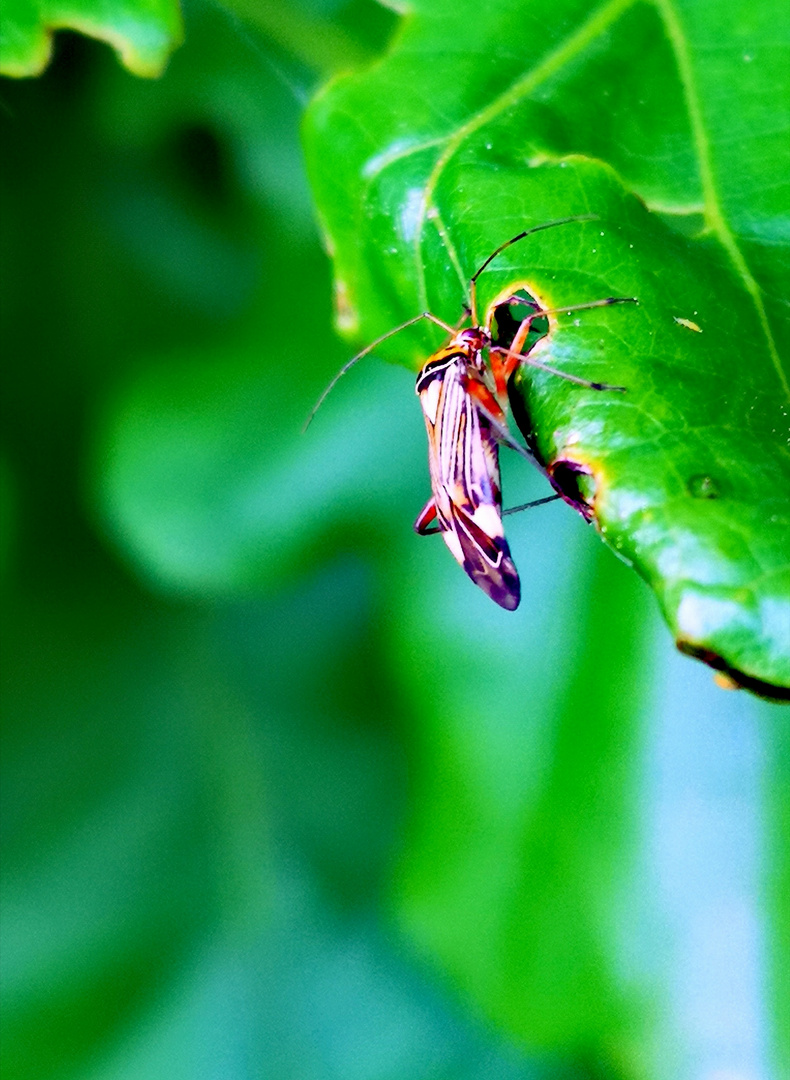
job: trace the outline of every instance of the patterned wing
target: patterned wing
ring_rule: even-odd
[[[490,424],[467,390],[468,362],[465,356],[457,355],[428,361],[417,379],[417,390],[425,417],[429,447],[429,464],[437,524],[450,551],[469,576],[492,599],[507,610],[514,610],[520,602],[520,581],[502,527],[498,445]]]

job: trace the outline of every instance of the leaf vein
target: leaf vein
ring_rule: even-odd
[[[790,399],[790,384],[781,362],[762,298],[761,289],[751,272],[744,256],[724,216],[715,182],[709,140],[705,126],[687,41],[672,0],[653,0],[664,26],[677,63],[679,76],[683,89],[697,155],[705,205],[705,217],[711,230],[716,234],[751,298],[763,332],[774,369],[785,395]]]
[[[458,127],[449,137],[445,148],[437,160],[425,184],[419,209],[415,238],[415,261],[420,306],[427,307],[427,291],[422,254],[422,237],[430,203],[438,181],[445,167],[466,138],[518,102],[582,51],[608,28],[636,0],[611,0],[593,12],[581,27],[554,50],[534,68],[520,77],[504,92]]]

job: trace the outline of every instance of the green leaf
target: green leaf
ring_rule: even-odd
[[[16,77],[27,77],[42,74],[50,61],[55,30],[71,29],[106,42],[112,46],[124,66],[137,76],[154,77],[162,74],[170,54],[182,40],[182,22],[177,0],[7,0],[4,7],[0,39],[0,73]]]
[[[787,7],[768,0],[699,6],[612,0],[591,12],[576,0],[486,4],[424,0],[404,22],[395,48],[379,66],[332,84],[311,104],[305,135],[309,172],[336,266],[339,326],[363,343],[426,308],[454,323],[461,313],[471,275],[497,246],[525,228],[572,215],[596,214],[598,219],[540,232],[503,253],[479,280],[481,312],[520,285],[549,308],[615,296],[635,296],[640,303],[556,316],[533,356],[571,374],[627,387],[625,395],[585,389],[525,366],[510,385],[515,418],[568,501],[592,520],[604,539],[650,583],[679,646],[758,692],[786,698],[790,689],[790,391],[788,381],[790,263],[786,258],[790,157],[787,126],[790,67],[780,57],[790,32]],[[417,366],[440,342],[434,327],[422,324],[387,343],[382,351]]]

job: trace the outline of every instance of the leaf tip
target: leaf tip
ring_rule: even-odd
[[[714,669],[714,681],[716,685],[725,690],[745,689],[758,696],[774,703],[790,702],[790,687],[772,683],[750,675],[731,666],[716,652],[691,642],[683,637],[677,637],[676,646],[680,652],[704,663]]]

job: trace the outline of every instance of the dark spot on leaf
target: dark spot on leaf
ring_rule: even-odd
[[[594,517],[594,502],[597,485],[591,469],[587,466],[574,461],[560,459],[550,464],[548,469],[551,482],[563,499],[589,521]]]
[[[721,493],[719,484],[711,476],[704,474],[700,474],[690,477],[687,485],[689,493],[695,498],[702,499],[714,499],[719,498]]]
[[[736,685],[770,701],[778,702],[783,701],[790,701],[790,687],[782,687],[755,678],[728,665],[724,659],[715,652],[682,639],[678,639],[676,643],[678,650],[685,654],[700,660],[727,677],[729,682]]]

